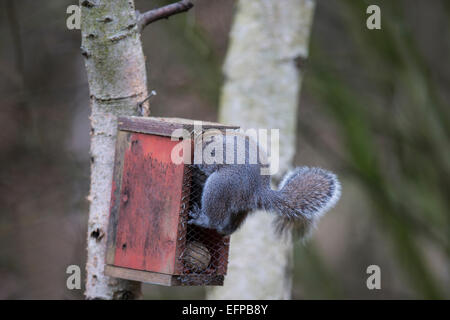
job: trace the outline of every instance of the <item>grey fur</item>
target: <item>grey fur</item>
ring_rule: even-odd
[[[261,163],[250,164],[248,160],[248,143],[246,147],[246,164],[200,164],[195,167],[208,177],[204,185],[200,203],[191,209],[189,223],[203,227],[217,230],[219,233],[227,235],[232,233],[239,228],[249,213],[258,209],[263,209],[277,214],[276,225],[277,230],[281,233],[289,228],[293,228],[297,235],[301,237],[308,235],[316,224],[319,218],[337,202],[340,196],[340,185],[336,176],[331,172],[318,168],[299,167],[287,174],[280,185],[279,190],[272,190],[270,186],[270,176],[261,175]],[[232,147],[236,155],[236,143],[231,144],[233,139],[225,138],[223,151],[225,155],[227,147]]]

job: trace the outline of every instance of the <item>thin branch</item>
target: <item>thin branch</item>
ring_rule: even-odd
[[[167,19],[171,16],[180,13],[185,12],[189,10],[194,6],[192,2],[188,0],[183,0],[178,2],[162,7],[148,11],[138,15],[138,21],[139,29],[141,30],[149,24],[161,19]]]

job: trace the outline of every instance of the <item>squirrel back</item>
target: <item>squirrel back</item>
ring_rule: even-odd
[[[298,236],[302,237],[309,234],[321,216],[337,202],[340,196],[340,185],[335,174],[319,168],[300,167],[286,174],[280,185],[278,190],[272,190],[270,184],[271,176],[261,174],[261,168],[267,166],[266,155],[261,151],[259,146],[249,137],[245,135],[245,148],[238,150],[239,136],[212,136],[210,140],[203,143],[202,147],[203,153],[217,159],[217,152],[224,156],[219,158],[223,161],[216,161],[206,160],[195,166],[201,173],[207,176],[203,186],[201,202],[191,207],[189,223],[203,227],[217,230],[219,233],[227,235],[232,233],[240,227],[250,212],[261,209],[271,212],[277,215],[275,222],[276,230],[281,233],[292,228]],[[259,152],[256,163],[250,161],[251,152]],[[225,161],[227,150],[233,156],[232,163]],[[244,161],[237,161],[240,156]],[[224,148],[217,148],[220,144]],[[218,138],[222,140],[217,144]],[[215,144],[216,148],[210,143]]]

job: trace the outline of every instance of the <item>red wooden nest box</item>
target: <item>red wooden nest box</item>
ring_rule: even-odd
[[[171,159],[172,149],[180,142],[170,140],[174,129],[185,129],[193,133],[194,125],[193,120],[169,118],[121,117],[118,120],[118,129],[109,221],[107,237],[107,248],[105,274],[114,277],[169,286],[182,285],[222,285],[227,268],[229,237],[220,235],[213,230],[201,228],[187,223],[189,208],[193,203],[199,203],[201,194],[201,183],[194,183],[203,177],[193,165],[183,163],[175,164]],[[214,123],[202,122],[202,130],[213,129],[223,130],[237,128]],[[187,141],[193,145],[191,138]]]

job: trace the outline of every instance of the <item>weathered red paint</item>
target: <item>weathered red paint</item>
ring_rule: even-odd
[[[136,133],[132,133],[130,139],[129,148],[125,151],[124,158],[122,182],[120,194],[120,211],[117,226],[116,244],[114,265],[127,268],[171,274],[175,274],[177,235],[184,168],[183,164],[175,165],[170,158],[172,148],[179,142],[173,141],[168,137]]]

